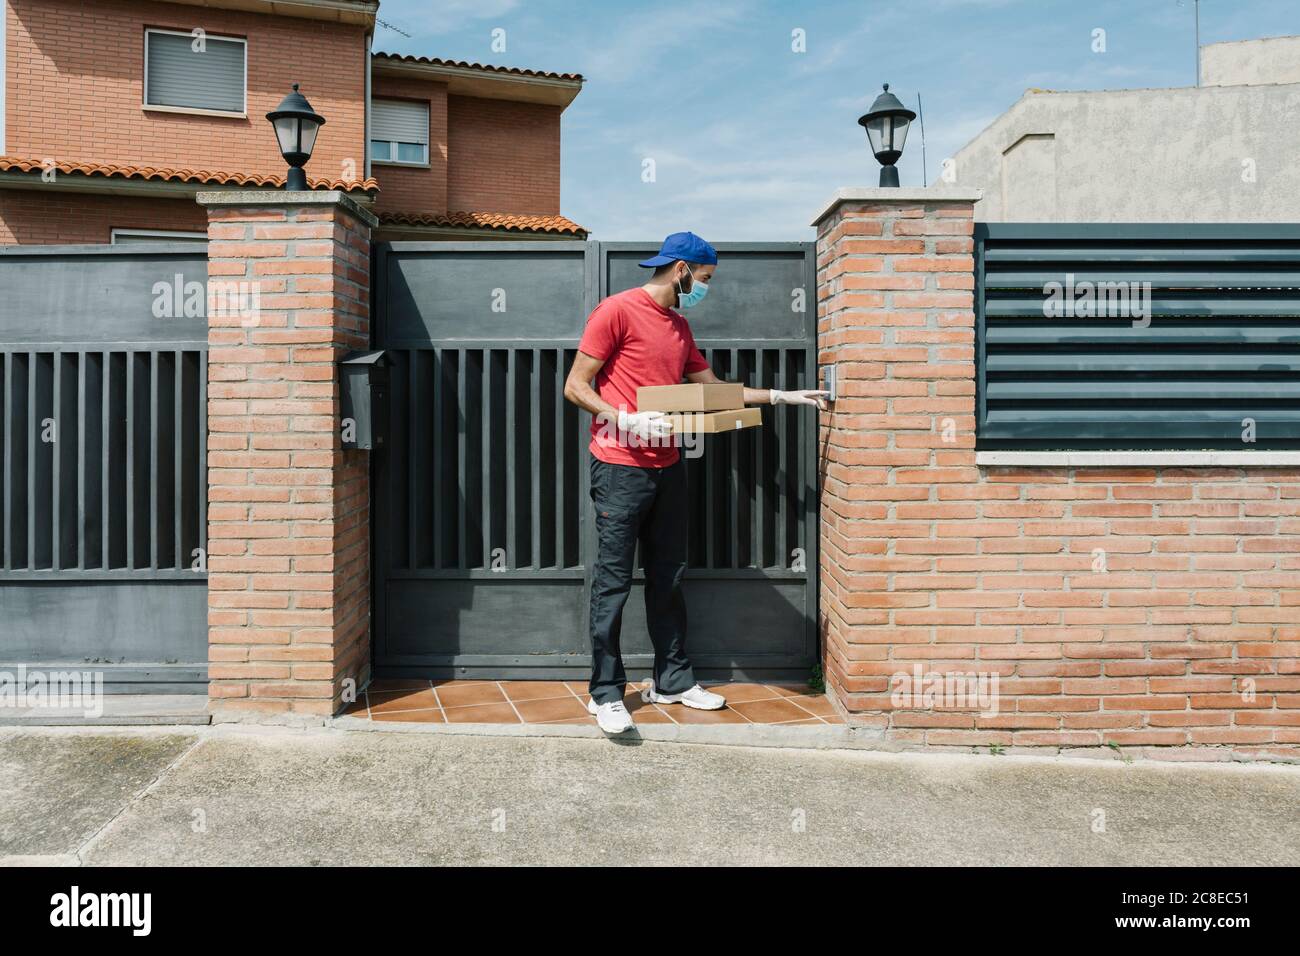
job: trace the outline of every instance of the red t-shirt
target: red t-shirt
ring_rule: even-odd
[[[595,389],[612,406],[635,412],[637,387],[680,384],[685,374],[707,370],[709,365],[696,346],[686,319],[676,312],[658,305],[644,289],[638,287],[606,297],[590,315],[577,349],[605,363],[595,377]],[[615,425],[602,423],[593,416],[590,450],[595,457],[608,463],[658,468],[674,464],[680,458],[676,439],[648,444],[627,433],[619,433]]]

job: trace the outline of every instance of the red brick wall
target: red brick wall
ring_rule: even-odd
[[[8,0],[6,51],[6,154],[16,157],[279,174],[285,169],[271,127],[264,117],[298,81],[316,111],[327,117],[307,171],[316,176],[344,177],[346,161],[354,162],[357,178],[363,174],[365,41],[363,27],[313,20],[219,10],[199,6],[122,0]],[[146,26],[247,37],[247,118],[241,119],[142,110],[144,30]]]
[[[326,204],[210,209],[209,278],[258,284],[261,309],[255,323],[239,315],[209,318],[209,583],[210,697],[214,713],[247,716],[274,714],[327,715],[339,709],[348,680],[354,690],[363,686],[369,671],[369,463],[366,452],[341,449],[336,364],[342,354],[368,344],[369,230],[344,208]]]
[[[362,26],[166,3],[138,3],[127,0],[9,0],[6,43],[6,153],[17,158],[257,173],[283,173],[284,164],[265,116],[298,81],[314,107],[327,117],[307,172],[318,177],[359,178],[364,175],[364,85],[366,49]],[[430,169],[374,165],[372,172],[382,185],[377,207],[381,211],[420,213],[463,211],[559,214],[560,108],[546,105],[447,95],[445,83],[375,75],[371,95],[428,100],[430,104]],[[234,118],[143,110],[143,41],[146,26],[248,38],[248,117]],[[102,230],[99,223],[53,222],[35,230],[18,220],[6,231],[47,235]]]
[[[0,244],[108,243],[113,228],[158,229],[203,233],[207,227],[207,214],[189,197],[173,199],[90,194],[61,188],[56,184],[30,190],[0,189]]]
[[[448,204],[453,211],[485,211],[555,215],[560,213],[560,107],[482,98],[452,96],[448,97]]]
[[[429,169],[372,163],[372,174],[382,188],[375,207],[379,212],[430,213],[443,213],[447,211],[448,169],[448,100],[445,83],[380,76],[372,78],[372,97],[414,100],[429,104]]]
[[[1300,468],[986,468],[975,463],[971,202],[844,203],[820,223],[818,245],[819,361],[837,365],[842,397],[823,421],[821,619],[827,687],[856,723],[879,729],[892,743],[952,746],[1143,747],[1149,755],[1225,759],[1234,755],[1300,758]],[[898,698],[896,676],[918,666],[924,674],[996,674],[999,682],[997,715]]]

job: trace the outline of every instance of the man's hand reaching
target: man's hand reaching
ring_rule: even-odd
[[[829,391],[819,390],[803,390],[783,391],[771,389],[770,404],[775,405],[785,404],[798,405],[813,405],[824,411],[827,407],[826,399],[830,395]]]
[[[662,412],[650,411],[630,413],[625,409],[620,409],[618,415],[618,425],[620,430],[636,436],[644,441],[650,441],[668,436],[672,431],[672,425]]]

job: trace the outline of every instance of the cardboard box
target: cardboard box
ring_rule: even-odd
[[[719,384],[688,384],[641,387],[637,390],[637,411],[686,412],[704,412],[742,408],[744,404],[744,385],[723,383]]]
[[[665,416],[672,422],[674,434],[696,434],[723,433],[745,428],[760,427],[762,422],[761,408],[756,407],[722,410],[723,411],[675,413]]]

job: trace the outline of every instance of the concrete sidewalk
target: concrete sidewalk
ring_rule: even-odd
[[[689,864],[1078,864],[1295,865],[1300,863],[1300,768],[1254,764],[1171,764],[1052,758],[800,750],[578,739],[185,726],[162,728],[0,728],[0,862],[71,864]]]
[[[17,705],[0,705],[0,726],[140,726],[207,725],[211,723],[206,695],[192,694],[157,694],[123,695],[105,694],[99,698],[103,713],[88,715],[83,707],[70,707]]]

